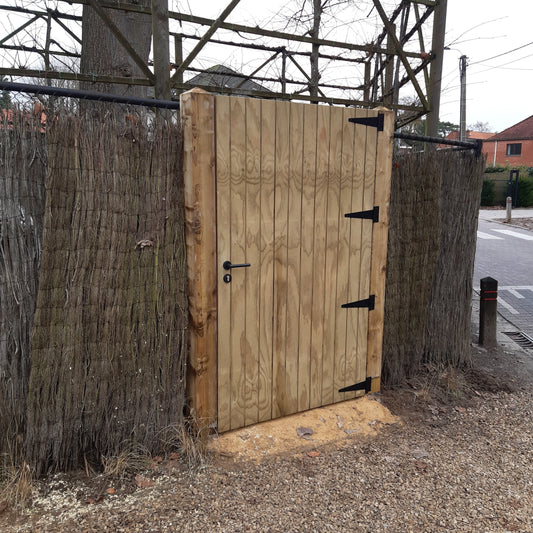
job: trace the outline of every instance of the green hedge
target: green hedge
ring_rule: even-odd
[[[481,206],[493,206],[495,199],[495,186],[494,181],[489,180],[485,179],[483,181],[481,195]]]
[[[533,177],[525,177],[519,179],[518,185],[517,198],[517,207],[528,207],[533,206]]]

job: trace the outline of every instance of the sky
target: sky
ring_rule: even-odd
[[[533,18],[533,0],[448,0],[447,26],[445,43],[448,48],[445,53],[440,116],[441,120],[459,124],[459,56],[468,56],[466,121],[468,126],[478,122],[487,123],[490,130],[498,133],[533,114],[533,100],[529,98],[533,81],[533,33],[531,29]],[[370,0],[353,0],[351,13],[341,11],[337,18],[329,21],[330,28],[323,37],[349,42],[363,43],[370,40],[380,22]],[[257,24],[267,28],[283,29],[283,18],[280,13],[294,11],[303,0],[242,0],[229,17],[230,21],[253,26]],[[218,62],[249,72],[265,59],[255,52],[242,51],[229,58],[225,49],[207,48],[203,51],[205,64],[195,64],[202,68]],[[215,19],[228,4],[230,0],[169,0],[171,9]],[[58,7],[63,13],[77,8],[59,0],[5,0],[11,4],[41,7]],[[338,71],[328,75],[330,83],[353,84],[356,78],[344,72]],[[4,17],[0,24],[0,33],[4,35],[16,27],[17,21]],[[24,64],[22,60],[3,57],[2,65],[38,67]],[[279,76],[279,60],[278,65],[272,64],[265,75]],[[389,12],[400,0],[381,0]],[[25,44],[30,45],[33,37],[29,28],[24,33]],[[185,26],[174,27],[174,31],[186,31]],[[189,40],[185,46],[192,47],[196,41]],[[206,28],[195,26],[196,31],[202,33]],[[55,39],[62,40],[61,35],[55,34]],[[427,24],[426,31],[430,32],[432,26]],[[370,31],[365,27],[370,22]]]
[[[499,132],[532,115],[533,109],[532,89],[533,85],[533,0],[448,0],[446,44],[450,49],[445,52],[440,115],[441,120],[459,123],[459,56],[467,55],[466,123],[471,124],[478,122],[488,122],[491,131]]]

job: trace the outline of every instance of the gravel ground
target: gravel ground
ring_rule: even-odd
[[[208,464],[191,469],[174,459],[159,461],[141,475],[121,480],[97,477],[88,482],[85,475],[58,475],[37,484],[32,507],[24,512],[5,511],[0,518],[0,532],[155,532],[172,531],[211,532],[271,531],[444,532],[480,532],[533,531],[533,427],[533,392],[530,376],[513,383],[501,382],[495,377],[474,369],[466,374],[444,374],[433,371],[411,384],[413,388],[385,393],[380,400],[402,418],[402,423],[386,426],[374,437],[347,436],[340,444],[325,446],[312,451],[271,458],[258,464],[251,461],[236,463],[225,457],[213,457]],[[474,362],[490,367],[491,353],[475,349]]]
[[[240,532],[244,531],[289,532],[353,531],[358,532],[533,532],[533,350],[527,351],[508,341],[491,352],[472,344],[472,365],[468,370],[443,372],[429,367],[404,388],[373,396],[401,420],[397,423],[377,424],[379,431],[374,435],[348,434],[335,443],[268,456],[260,462],[214,454],[193,467],[175,453],[164,459],[154,458],[149,468],[132,470],[114,476],[93,474],[88,478],[85,471],[57,475],[35,483],[32,504],[24,510],[6,507],[0,499],[0,533],[30,532]],[[477,338],[477,301],[473,301],[472,340]]]

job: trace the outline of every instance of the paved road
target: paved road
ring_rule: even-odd
[[[477,247],[474,277],[474,289],[479,293],[480,279],[487,276],[497,279],[499,288],[498,309],[503,316],[520,330],[533,338],[533,232],[480,218],[477,237]]]

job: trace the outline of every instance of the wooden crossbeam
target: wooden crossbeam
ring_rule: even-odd
[[[24,29],[40,18],[41,18],[41,15],[36,15],[28,21],[23,24],[0,41],[0,45],[4,43]]]
[[[220,15],[213,23],[188,56],[177,68],[175,73],[172,79],[177,79],[179,75],[183,73],[186,69],[198,55],[199,53],[209,41],[212,36],[219,28],[224,21],[238,4],[241,0],[232,0]]]
[[[420,86],[407,57],[402,48],[402,46],[395,34],[394,27],[390,22],[381,4],[380,0],[373,0],[374,5],[380,16],[385,27],[396,50],[396,52],[400,58],[418,96],[423,107],[427,110],[429,110],[429,105],[427,99]]]

